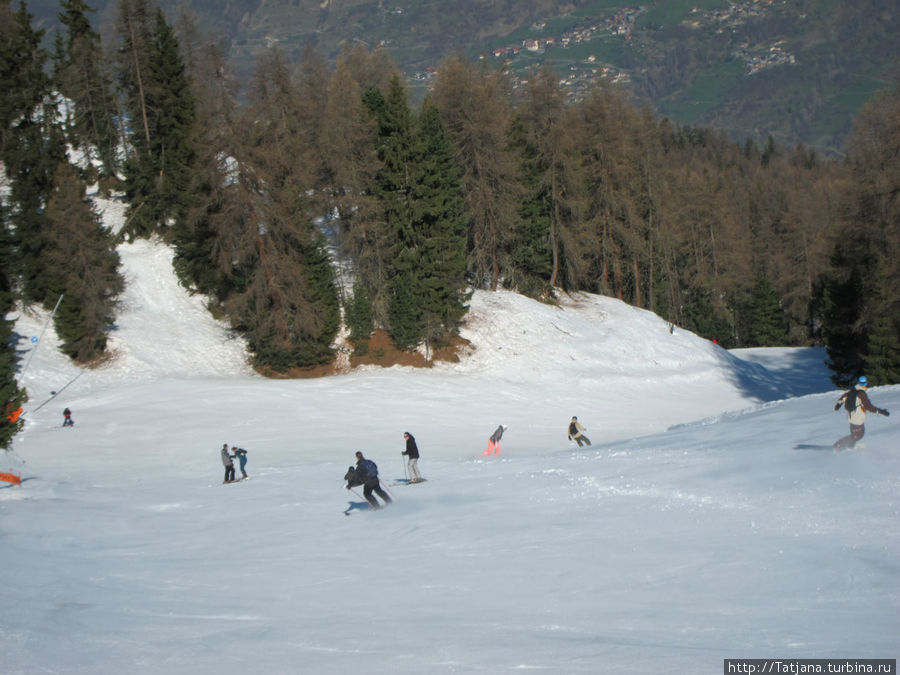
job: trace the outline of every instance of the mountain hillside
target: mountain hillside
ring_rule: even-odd
[[[227,2],[159,0],[173,20],[181,6],[194,13],[202,30],[228,39],[233,67],[247,81],[257,56],[275,45],[296,61],[307,43],[332,60],[343,46],[356,44],[387,50],[406,73],[416,97],[423,98],[434,70],[444,58],[461,53],[509,68],[515,86],[522,86],[534,70],[547,61],[559,72],[561,85],[575,98],[600,78],[624,83],[640,102],[649,102],[656,112],[680,123],[721,128],[740,143],[749,138],[764,146],[769,136],[786,148],[801,142],[829,155],[840,152],[852,119],[863,103],[892,82],[900,47],[900,11],[882,0],[831,0],[827,2],[705,1],[668,0],[639,4],[598,2],[591,0],[462,0],[455,2],[397,0],[391,3],[372,0],[300,0],[293,2],[233,0]],[[96,0],[97,19],[108,44],[115,40],[116,4],[110,0]],[[52,35],[59,7],[56,0],[36,0],[28,5]]]

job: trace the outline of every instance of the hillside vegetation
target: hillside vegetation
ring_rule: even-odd
[[[350,44],[385,49],[407,76],[412,95],[420,101],[427,89],[428,71],[450,56],[484,57],[497,68],[505,63],[518,78],[525,79],[545,62],[551,64],[576,97],[601,77],[625,81],[638,101],[648,101],[658,112],[682,124],[712,126],[726,131],[733,140],[765,143],[769,135],[787,147],[801,142],[824,154],[842,153],[852,117],[873,94],[886,86],[900,52],[900,11],[882,0],[839,0],[792,2],[703,0],[632,3],[589,0],[462,0],[455,2],[397,0],[389,3],[372,0],[299,0],[292,2],[181,0],[160,0],[171,21],[186,7],[204,32],[218,34],[228,41],[231,62],[240,78],[248,80],[258,57],[275,44],[293,61],[299,61],[304,45],[311,44],[331,61]],[[117,3],[107,0],[96,0],[98,24],[108,42],[113,39]],[[36,0],[29,4],[40,26],[53,29],[58,6],[57,0]],[[493,56],[495,50],[516,47],[519,51],[513,58]],[[532,51],[523,46],[527,39],[543,43]]]
[[[728,347],[825,344],[836,384],[844,385],[865,370],[874,383],[900,382],[900,284],[897,199],[900,90],[888,90],[857,115],[846,159],[824,158],[808,147],[732,140],[719,129],[678,124],[636,104],[626,89],[602,81],[583,88],[578,98],[547,63],[526,80],[462,56],[442,60],[423,105],[415,105],[404,77],[386,51],[357,45],[343,48],[334,62],[308,44],[296,64],[278,47],[261,56],[247,85],[232,74],[220,41],[207,37],[185,16],[174,25],[148,0],[120,0],[115,49],[107,58],[82,0],[63,0],[65,30],[50,57],[28,11],[2,4],[4,106],[0,149],[9,187],[2,204],[5,308],[17,301],[51,309],[66,354],[82,364],[103,358],[123,285],[116,246],[123,240],[158,237],[174,247],[174,265],[184,285],[208,298],[210,310],[245,338],[259,370],[284,374],[333,363],[340,337],[362,359],[377,331],[385,331],[396,349],[431,356],[455,341],[473,289],[508,289],[555,304],[563,293],[585,291],[613,296]],[[93,184],[126,203],[124,223],[115,232],[104,226],[86,192]],[[642,12],[622,13],[616,20],[635,26]]]

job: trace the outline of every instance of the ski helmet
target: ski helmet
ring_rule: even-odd
[[[867,376],[860,376],[858,380],[858,384],[862,386],[868,386]]]

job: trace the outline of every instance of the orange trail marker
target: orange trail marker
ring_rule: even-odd
[[[0,480],[8,482],[17,485],[21,484],[21,477],[17,475],[12,473],[8,473],[0,472]]]

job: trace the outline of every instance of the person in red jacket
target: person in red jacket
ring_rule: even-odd
[[[858,441],[864,436],[865,431],[864,424],[867,412],[875,413],[890,416],[887,410],[878,408],[872,404],[866,392],[868,385],[866,376],[861,376],[854,387],[842,395],[834,406],[835,412],[843,406],[847,411],[850,428],[850,434],[840,439],[833,444],[833,450],[840,451],[853,448]]]

